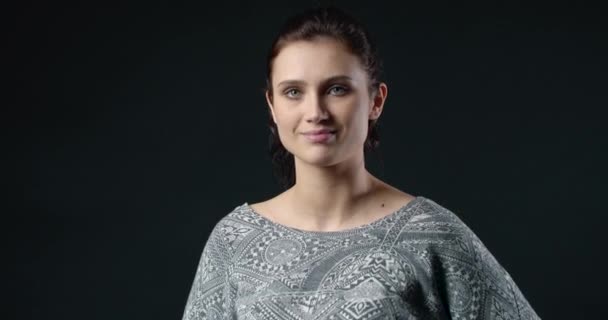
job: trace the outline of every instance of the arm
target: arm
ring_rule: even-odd
[[[189,294],[182,319],[184,320],[221,319],[235,319],[233,305],[235,297],[233,287],[229,280],[229,275],[228,266],[230,262],[228,251],[225,247],[220,224],[218,223],[211,232],[203,250]]]
[[[458,232],[443,243],[435,248],[434,268],[434,275],[439,298],[446,312],[453,319],[489,319],[540,320],[540,318],[535,312],[509,274],[498,262],[476,235],[458,218],[454,215],[452,220],[458,228]]]

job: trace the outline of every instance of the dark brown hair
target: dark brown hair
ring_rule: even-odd
[[[320,36],[327,36],[342,42],[351,52],[359,58],[368,75],[370,96],[375,96],[381,81],[382,63],[378,55],[377,50],[368,32],[361,23],[345,12],[333,6],[323,6],[307,10],[288,19],[283,25],[273,42],[267,57],[266,89],[272,99],[273,94],[272,81],[272,66],[274,59],[287,44],[294,41],[303,40],[311,41]],[[283,188],[287,189],[295,184],[295,171],[294,156],[281,144],[277,128],[269,109],[269,128],[271,132],[269,138],[269,151],[272,162],[274,174]],[[368,120],[369,130],[364,146],[364,152],[375,150],[379,144],[379,138],[377,120]]]

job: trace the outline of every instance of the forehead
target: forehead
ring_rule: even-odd
[[[302,80],[308,82],[312,82],[321,81],[326,78],[338,75],[345,75],[350,77],[356,81],[364,81],[366,77],[365,72],[357,56],[351,53],[344,44],[331,38],[324,37],[311,40],[302,40],[290,42],[286,44],[275,58],[273,64],[273,83],[278,83],[284,80]]]

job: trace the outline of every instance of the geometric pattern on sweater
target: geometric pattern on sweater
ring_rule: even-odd
[[[234,208],[214,226],[203,249],[184,311],[183,320],[198,319],[287,320],[327,319],[335,320],[378,319],[540,319],[506,270],[499,263],[469,227],[455,214],[428,198],[418,196],[407,204],[388,215],[371,223],[346,230],[324,232],[306,231],[275,223],[254,211],[246,202]]]

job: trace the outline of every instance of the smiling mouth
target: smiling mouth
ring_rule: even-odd
[[[322,130],[317,130],[321,132],[317,132],[315,131],[305,132],[302,134],[306,135],[310,135],[323,134],[330,133],[334,133],[338,130],[330,130],[324,129]]]
[[[314,143],[324,143],[329,141],[336,135],[334,134],[338,131],[332,131],[330,132],[314,134],[304,134],[305,137],[310,141]]]

